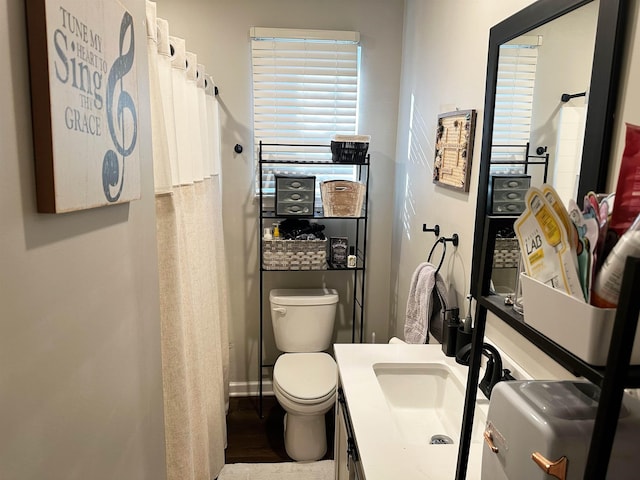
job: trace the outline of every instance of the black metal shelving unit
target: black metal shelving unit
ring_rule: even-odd
[[[476,299],[476,317],[472,340],[473,347],[468,375],[456,475],[456,480],[464,480],[466,476],[481,358],[487,314],[491,312],[500,318],[565,368],[578,376],[582,376],[602,388],[592,435],[584,478],[588,480],[602,480],[606,475],[622,401],[624,388],[640,388],[640,367],[630,365],[631,356],[640,309],[640,297],[637,293],[640,288],[640,258],[631,257],[627,259],[623,282],[615,319],[606,367],[595,367],[588,364],[555,342],[549,339],[525,323],[522,316],[504,304],[504,298],[491,294],[489,290],[496,232],[508,224],[512,224],[516,217],[487,216],[482,245],[481,269]]]
[[[491,158],[491,166],[515,166],[523,168],[523,174],[527,175],[530,174],[529,169],[530,166],[543,166],[543,176],[542,174],[543,183],[547,182],[550,156],[545,147],[543,153],[534,155],[530,154],[530,143],[526,142],[525,144],[509,145],[508,144],[502,145],[491,145],[492,153],[495,148],[522,148],[524,152],[522,158],[518,160],[514,159],[504,160]]]
[[[364,341],[365,275],[367,263],[367,251],[369,176],[370,157],[368,153],[364,162],[342,163],[336,164],[329,161],[295,160],[272,158],[265,159],[264,155],[271,148],[284,147],[325,148],[329,151],[331,145],[313,144],[304,145],[260,142],[258,150],[259,158],[258,164],[259,186],[259,217],[258,240],[260,275],[259,352],[259,416],[263,418],[263,372],[265,368],[272,368],[273,364],[264,363],[263,339],[265,318],[264,276],[273,272],[284,272],[295,274],[302,272],[325,272],[330,271],[347,272],[353,276],[351,342],[355,343]],[[325,216],[320,205],[316,205],[313,216],[303,218],[310,220],[324,220],[350,222],[354,223],[354,245],[356,249],[357,264],[355,268],[337,268],[330,265],[324,270],[268,270],[264,268],[264,251],[262,241],[264,221],[290,218],[277,215],[275,211],[275,201],[273,207],[265,207],[265,195],[263,189],[262,180],[265,166],[277,167],[296,166],[301,165],[312,165],[319,168],[341,166],[352,166],[356,168],[358,181],[364,183],[366,188],[364,197],[362,215],[357,217],[347,217]]]

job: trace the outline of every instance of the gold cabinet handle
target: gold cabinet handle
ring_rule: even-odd
[[[566,480],[567,468],[568,464],[568,460],[566,456],[561,457],[560,459],[554,462],[550,461],[538,452],[534,452],[531,457],[536,464],[546,473],[560,480]]]
[[[499,449],[498,448],[495,444],[493,440],[493,436],[491,431],[489,430],[485,430],[483,435],[485,441],[490,449],[493,453],[498,453]]]

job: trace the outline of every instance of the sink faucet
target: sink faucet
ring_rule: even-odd
[[[508,370],[503,371],[501,357],[497,349],[493,345],[486,343],[482,343],[482,354],[487,357],[487,362],[484,376],[479,384],[479,388],[485,396],[489,399],[493,388],[499,381],[513,378]],[[467,344],[456,353],[456,361],[461,364],[468,366],[470,362],[471,344]]]

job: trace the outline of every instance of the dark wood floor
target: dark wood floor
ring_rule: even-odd
[[[287,455],[284,445],[283,429],[284,411],[274,396],[263,396],[263,418],[259,418],[259,399],[255,397],[231,397],[229,411],[227,415],[227,435],[228,443],[225,463],[266,463],[292,461]],[[333,459],[334,415],[333,409],[326,414],[327,426],[327,453],[323,459]]]

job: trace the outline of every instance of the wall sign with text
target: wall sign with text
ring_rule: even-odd
[[[138,105],[136,63],[136,42],[133,17],[117,0],[26,0],[27,13],[34,145],[38,212],[60,213],[126,202],[140,198],[140,167],[138,143]]]

